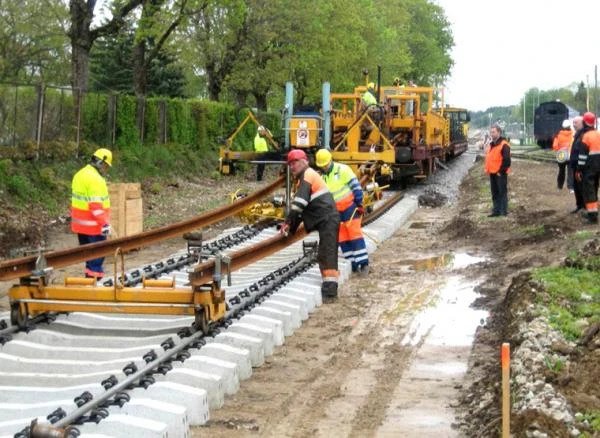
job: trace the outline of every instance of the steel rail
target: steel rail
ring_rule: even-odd
[[[307,234],[302,225],[293,235],[287,236],[278,234],[249,247],[234,252],[229,254],[230,260],[229,269],[233,271],[237,270],[249,264],[269,256],[297,241],[303,239]],[[195,266],[189,274],[190,282],[192,286],[200,286],[212,281],[215,270],[215,259],[211,259]],[[377,219],[389,209],[403,198],[403,194],[399,193],[390,197],[373,212],[363,219],[363,224],[365,225]]]
[[[220,207],[193,218],[170,225],[143,232],[138,234],[117,238],[73,248],[45,253],[43,255],[48,266],[56,269],[87,260],[106,256],[112,254],[119,248],[123,251],[140,248],[167,239],[180,236],[187,232],[201,228],[223,220],[243,210],[284,185],[285,176],[281,176],[272,183],[246,197],[237,200],[228,205]],[[33,274],[38,256],[34,255],[0,262],[0,281],[9,280]]]

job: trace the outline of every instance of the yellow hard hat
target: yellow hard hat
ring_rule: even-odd
[[[106,163],[110,166],[112,167],[112,152],[109,150],[105,148],[100,148],[93,153],[93,157],[95,157],[101,161]]]
[[[370,82],[367,87],[370,89],[374,89],[375,88],[375,84],[374,82]]]
[[[321,168],[328,166],[329,164],[332,160],[332,155],[330,151],[326,149],[321,149],[317,152],[316,157],[316,165]]]

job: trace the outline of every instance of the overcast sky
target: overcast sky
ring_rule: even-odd
[[[594,82],[594,66],[600,63],[600,0],[576,0],[572,2],[556,0],[434,0],[443,8],[450,23],[455,43],[452,53],[454,63],[449,80],[446,84],[445,102],[454,106],[465,107],[472,111],[484,110],[492,106],[504,106],[518,104],[526,91],[531,88],[547,89],[564,87],[576,82],[589,80],[592,86]]]

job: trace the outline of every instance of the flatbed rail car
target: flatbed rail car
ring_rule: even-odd
[[[400,181],[408,177],[424,178],[435,170],[437,161],[444,161],[465,151],[468,145],[466,139],[460,139],[457,133],[464,132],[464,125],[468,118],[468,113],[462,109],[445,113],[443,106],[439,109],[434,108],[434,98],[437,90],[432,87],[414,87],[384,86],[379,89],[379,104],[365,109],[361,106],[361,96],[366,90],[366,86],[355,87],[354,93],[331,93],[332,153],[335,160],[359,167],[369,163],[378,167],[379,177],[393,181]]]

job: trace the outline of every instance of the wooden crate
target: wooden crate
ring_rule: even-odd
[[[140,183],[115,183],[108,184],[108,188],[111,206],[111,225],[114,232],[114,237],[122,237],[142,232],[143,230],[143,208]]]

